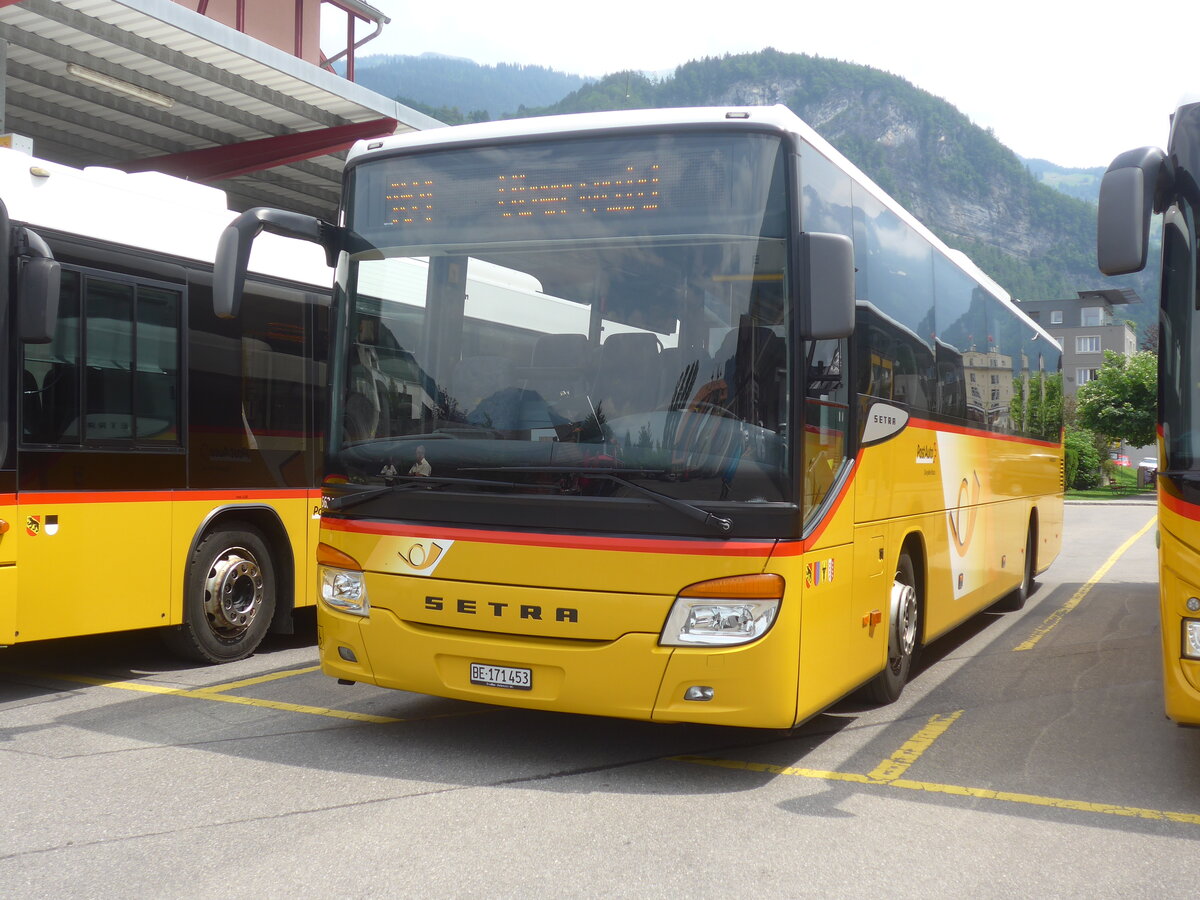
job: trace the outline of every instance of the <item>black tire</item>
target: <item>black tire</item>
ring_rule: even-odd
[[[864,692],[867,699],[880,705],[891,703],[899,698],[906,683],[917,653],[921,610],[922,606],[914,566],[907,552],[902,552],[897,562],[892,589],[889,595],[888,634],[888,659],[885,668],[865,686]]]
[[[1024,563],[1021,583],[1011,592],[1002,598],[993,605],[993,610],[999,612],[1014,612],[1022,609],[1033,590],[1036,566],[1036,532],[1034,523],[1031,519],[1028,527],[1024,555]]]
[[[183,623],[165,633],[166,642],[172,651],[187,659],[212,663],[229,662],[247,657],[255,650],[267,632],[276,606],[276,580],[273,561],[262,533],[249,524],[208,532],[196,548],[189,563],[185,584]]]

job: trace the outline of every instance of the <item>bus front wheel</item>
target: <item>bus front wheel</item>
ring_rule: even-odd
[[[866,694],[869,699],[880,704],[890,703],[898,699],[908,678],[916,654],[921,606],[914,566],[906,551],[898,559],[889,599],[890,603],[888,631],[888,655],[886,667],[867,685]]]
[[[273,563],[265,540],[258,530],[248,524],[208,532],[196,547],[189,564],[185,586],[183,623],[165,634],[171,649],[185,658],[213,663],[234,661],[250,655],[265,636],[274,613],[276,585]]]

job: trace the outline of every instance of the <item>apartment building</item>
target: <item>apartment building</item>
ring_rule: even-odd
[[[1050,333],[1063,347],[1062,371],[1064,396],[1073,397],[1080,386],[1095,378],[1104,360],[1104,351],[1109,350],[1128,356],[1137,352],[1136,330],[1126,322],[1121,308],[1129,304],[1141,302],[1141,298],[1132,290],[1109,289],[1080,291],[1076,298],[1019,302],[1020,308]]]

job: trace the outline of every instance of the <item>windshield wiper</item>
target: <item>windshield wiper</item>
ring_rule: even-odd
[[[461,471],[494,471],[548,474],[571,474],[608,480],[641,494],[693,520],[726,534],[732,531],[733,523],[731,518],[715,515],[699,507],[636,483],[628,479],[624,475],[658,475],[669,474],[665,469],[636,469],[578,466],[507,466],[503,467],[472,467]]]
[[[345,509],[384,495],[419,488],[435,489],[452,485],[464,485],[515,488],[517,484],[513,482],[453,477],[421,476],[396,476],[392,479],[395,483],[373,488],[366,488],[328,500],[323,506],[327,509],[337,511]]]

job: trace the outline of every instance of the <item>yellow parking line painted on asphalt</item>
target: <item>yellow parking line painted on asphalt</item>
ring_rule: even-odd
[[[927,724],[887,759],[882,762],[868,775],[871,779],[881,781],[894,781],[906,772],[934,742],[939,737],[956,721],[963,715],[964,710],[958,710],[946,716],[935,714],[928,720]]]
[[[842,781],[866,784],[886,784],[891,782],[882,782],[865,775],[811,769],[799,767],[785,767],[762,763],[682,755],[667,758],[670,760],[708,766],[778,775],[787,775],[824,780]]]
[[[1092,589],[1118,560],[1133,544],[1150,530],[1157,520],[1157,516],[1152,516],[1149,522],[1115,551],[1090,578],[1065,604],[1045,619],[1025,641],[1013,648],[1014,652],[1031,649],[1071,611],[1078,606]]]
[[[114,681],[86,676],[43,673],[39,677],[144,693],[200,699],[273,709],[369,723],[384,724],[398,723],[412,720],[354,712],[229,695],[206,689],[181,689],[139,682]]]
[[[200,689],[206,693],[216,693],[269,682],[304,674],[315,672],[321,670],[319,665],[292,670],[284,671],[238,681],[230,682]]]
[[[862,784],[922,791],[1012,803],[1073,810],[1084,812],[1200,825],[1200,814],[1185,813],[1090,802],[1020,793],[916,781],[905,779],[880,779],[853,773],[832,772],[787,766],[690,756],[675,756],[670,760],[730,769]]]

